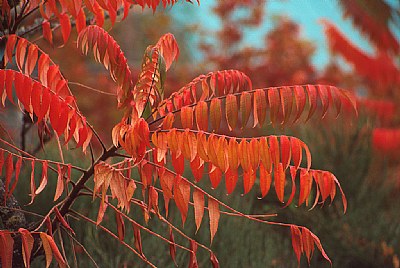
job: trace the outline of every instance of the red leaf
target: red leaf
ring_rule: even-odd
[[[196,230],[196,234],[199,229],[201,224],[204,213],[204,194],[198,190],[196,188],[193,193],[194,210],[195,216]]]
[[[132,222],[132,226],[134,233],[134,244],[136,248],[139,252],[142,256],[143,254],[142,243],[140,230],[137,223],[136,222]]]
[[[293,122],[295,123],[300,117],[304,110],[306,102],[306,95],[302,86],[295,86],[294,89],[295,100],[296,104],[296,108],[297,112],[295,118]]]
[[[53,39],[52,32],[50,24],[50,22],[46,20],[45,19],[42,23],[42,30],[43,37],[51,44],[49,45],[53,45]]]
[[[222,179],[222,174],[221,169],[211,164],[209,164],[209,176],[211,183],[213,189],[216,189],[220,183]]]
[[[59,211],[57,207],[56,206],[54,210],[56,215],[57,220],[61,223],[63,227],[70,231],[74,236],[75,234],[75,233],[64,218]]]
[[[15,176],[14,181],[9,191],[9,196],[11,196],[17,185],[20,173],[20,171],[22,164],[22,157],[17,156],[17,161],[15,165]]]
[[[184,158],[183,154],[181,154],[178,156],[177,157],[176,153],[172,153],[172,164],[177,174],[183,174],[184,170]]]
[[[0,174],[1,176],[4,164],[4,150],[0,148]]]
[[[117,211],[115,211],[116,221],[117,225],[117,229],[118,237],[120,241],[123,241],[125,236],[125,227],[124,220],[121,214],[121,212]]]
[[[306,88],[306,90],[308,94],[308,99],[310,107],[308,115],[306,121],[308,121],[312,116],[317,108],[317,91],[315,87],[316,86],[311,85],[307,85]]]
[[[219,268],[220,266],[219,267],[219,262],[217,258],[213,252],[210,252],[210,260],[212,264],[213,268]]]
[[[204,161],[198,156],[195,157],[195,158],[190,164],[193,176],[196,182],[200,182],[201,178],[202,179],[204,171]]]
[[[0,230],[0,252],[1,264],[3,268],[10,268],[12,267],[13,253],[13,249],[14,241],[10,233],[9,233],[4,230]]]
[[[175,266],[177,266],[176,259],[176,244],[174,238],[173,231],[172,233],[172,228],[170,228],[169,233],[169,241],[170,241],[169,245],[169,249],[171,257],[175,264]]]
[[[12,154],[8,154],[8,155],[5,162],[6,166],[5,186],[4,204],[6,204],[6,202],[10,194],[9,193],[9,188],[13,171],[14,171],[13,163]]]
[[[69,16],[67,13],[62,13],[64,14],[60,14],[59,20],[60,22],[62,35],[64,44],[66,44],[69,38],[71,31],[71,24]]]

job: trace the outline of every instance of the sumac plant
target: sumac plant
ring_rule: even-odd
[[[171,258],[175,260],[176,249],[185,250],[189,267],[198,267],[197,250],[206,251],[214,268],[219,266],[218,259],[209,246],[202,244],[189,236],[169,218],[169,209],[180,211],[182,224],[191,220],[198,228],[209,228],[211,242],[217,232],[220,217],[239,216],[260,224],[274,225],[288,230],[297,260],[304,254],[309,261],[316,247],[327,261],[331,262],[318,237],[306,227],[268,220],[264,217],[245,214],[222,202],[212,189],[204,189],[197,183],[208,178],[213,189],[224,183],[228,195],[238,186],[246,194],[258,184],[261,196],[274,195],[286,207],[293,203],[313,207],[335,198],[340,191],[345,212],[348,203],[336,177],[328,171],[312,169],[311,154],[306,144],[296,137],[284,136],[238,137],[245,129],[262,127],[268,125],[279,128],[306,121],[317,114],[322,118],[329,113],[339,115],[343,106],[356,108],[352,96],[344,90],[328,85],[300,85],[253,89],[250,79],[242,72],[235,70],[216,71],[201,75],[167,97],[163,96],[165,75],[179,55],[178,45],[172,33],[163,35],[156,44],[148,47],[144,54],[140,73],[137,79],[133,77],[127,60],[117,43],[109,33],[101,27],[108,17],[114,25],[120,10],[126,16],[130,7],[134,5],[156,9],[159,4],[168,5],[177,2],[168,0],[114,1],[78,0],[6,1],[1,2],[1,29],[2,67],[0,71],[0,94],[3,107],[10,107],[9,102],[17,107],[28,121],[37,126],[41,144],[45,144],[43,137],[52,132],[60,153],[61,161],[38,158],[37,152],[28,152],[24,146],[15,144],[12,139],[1,138],[0,167],[3,176],[1,205],[8,214],[24,210],[16,208],[13,191],[22,184],[29,185],[31,204],[46,187],[49,180],[57,180],[53,199],[56,203],[39,222],[17,226],[8,224],[7,215],[1,215],[4,229],[0,230],[0,255],[2,268],[28,266],[36,256],[44,255],[47,268],[54,258],[62,268],[68,266],[63,241],[58,233],[62,232],[71,237],[70,243],[78,243],[70,223],[77,220],[95,226],[117,240],[151,267],[155,267],[158,261],[150,259],[142,247],[141,233],[150,233],[154,240],[169,245]],[[78,48],[84,55],[91,55],[108,70],[116,85],[116,107],[124,112],[120,122],[114,126],[111,135],[112,145],[107,147],[80,110],[67,81],[57,64],[35,43],[24,38],[39,29],[41,36],[53,45],[53,32],[60,28],[63,44],[69,40],[72,26],[76,26]],[[96,220],[71,207],[75,201],[88,194],[100,202]],[[69,148],[81,148],[92,162],[86,169],[64,161],[63,155]],[[165,227],[166,233],[156,233],[145,226],[151,217]],[[115,211],[116,230],[106,227],[103,219],[108,211]],[[133,228],[134,242],[125,236],[126,228]],[[99,155],[92,150],[92,142],[103,149]],[[132,212],[142,215],[143,221],[134,220]],[[194,210],[194,218],[188,219],[188,210]],[[177,235],[188,243],[174,242]],[[21,179],[22,169],[31,177]],[[30,16],[37,16],[36,20],[24,23]],[[189,169],[193,176],[185,177],[184,171]],[[206,212],[209,220],[205,224],[203,217]],[[35,173],[40,175],[39,181],[35,181]]]

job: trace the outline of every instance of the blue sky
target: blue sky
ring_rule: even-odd
[[[341,8],[336,0],[287,0],[283,1],[273,0],[269,0],[265,6],[267,19],[260,29],[247,32],[244,42],[254,46],[263,45],[263,42],[259,42],[261,36],[263,35],[273,27],[272,17],[275,15],[283,15],[289,17],[300,25],[301,35],[305,38],[313,42],[317,49],[313,59],[314,64],[318,67],[321,68],[328,63],[329,57],[326,41],[323,31],[323,26],[317,22],[321,19],[324,18],[336,24],[345,35],[354,43],[364,50],[369,52],[373,51],[365,37],[363,37],[357,29],[355,29],[349,19],[343,19]],[[219,25],[219,21],[210,11],[216,1],[213,0],[202,0],[199,8],[196,4],[189,8],[187,5],[172,9],[173,14],[178,17],[182,16],[187,8],[193,9],[190,13],[190,22],[199,23],[208,29],[218,29]],[[387,0],[392,5],[400,8],[400,3],[395,0]],[[395,33],[400,40],[400,30],[396,30]],[[188,22],[186,16],[185,21]]]

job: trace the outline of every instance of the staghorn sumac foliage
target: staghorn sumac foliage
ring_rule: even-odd
[[[47,189],[50,179],[57,181],[53,200],[58,202],[36,222],[26,227],[0,230],[0,255],[2,267],[29,266],[31,261],[44,254],[47,268],[54,258],[60,267],[68,267],[66,243],[82,247],[70,223],[77,220],[94,226],[117,240],[150,267],[155,267],[158,263],[143,248],[142,233],[147,233],[168,246],[171,257],[175,263],[177,248],[186,252],[188,267],[198,267],[197,250],[209,253],[211,265],[219,267],[217,256],[208,246],[193,239],[171,220],[169,212],[172,208],[180,213],[182,224],[193,222],[197,229],[209,226],[210,244],[215,238],[221,217],[240,217],[263,224],[286,228],[291,233],[294,252],[298,260],[303,252],[309,262],[316,246],[327,261],[331,262],[318,237],[306,227],[264,219],[276,215],[247,215],[221,201],[213,190],[197,184],[208,176],[213,189],[224,182],[227,194],[231,194],[235,188],[242,187],[244,194],[254,191],[257,180],[261,196],[276,195],[277,200],[286,207],[293,202],[313,208],[328,201],[333,202],[338,192],[341,196],[344,213],[347,207],[346,198],[338,180],[330,171],[312,169],[311,153],[307,145],[297,137],[272,135],[246,138],[244,130],[268,125],[277,128],[307,121],[312,117],[339,116],[343,107],[357,108],[353,96],[344,90],[330,85],[299,85],[278,87],[254,88],[249,77],[239,70],[214,71],[197,77],[167,98],[163,95],[166,73],[179,56],[179,48],[174,36],[168,33],[146,49],[138,78],[133,77],[127,60],[118,44],[102,26],[106,12],[113,25],[122,6],[125,17],[131,4],[154,9],[161,3],[165,7],[178,1],[51,1],[40,2],[21,2],[19,8],[12,12],[7,2],[2,2],[3,64],[0,70],[0,94],[3,107],[13,104],[41,131],[53,132],[61,160],[39,158],[36,151],[30,152],[9,138],[0,138],[0,171],[4,178],[4,194],[1,202],[5,207],[17,187],[24,183],[29,185],[31,204]],[[111,146],[107,146],[81,112],[64,76],[55,62],[37,45],[18,34],[18,26],[37,8],[44,19],[40,25],[43,30],[41,37],[54,42],[52,32],[60,25],[62,44],[69,39],[72,26],[76,26],[78,34],[76,41],[78,49],[84,54],[90,54],[108,70],[116,85],[116,108],[123,111],[120,122],[115,125],[110,136]],[[96,219],[92,219],[83,212],[74,210],[72,206],[76,200],[88,196],[99,201]],[[78,167],[77,163],[65,161],[64,154],[69,153],[68,148],[80,148],[92,162],[85,168]],[[152,217],[166,229],[167,234],[156,233],[145,226]],[[105,217],[111,210],[115,216],[116,229],[107,226]],[[20,177],[22,168],[27,171],[29,179]],[[135,219],[132,213],[141,215],[142,221]],[[72,239],[63,241],[61,233]],[[134,243],[127,233],[133,233]],[[38,182],[34,174],[41,174]],[[189,213],[190,209],[194,211],[194,218]],[[185,245],[181,240],[187,240],[189,246]]]

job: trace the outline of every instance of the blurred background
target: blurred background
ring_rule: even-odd
[[[309,211],[306,207],[297,208],[294,204],[283,210],[272,194],[261,200],[257,198],[259,194],[254,188],[247,196],[242,196],[240,186],[228,197],[222,187],[216,189],[223,201],[248,214],[278,213],[277,221],[294,223],[308,227],[318,236],[335,267],[400,267],[400,46],[400,5],[398,1],[370,0],[305,1],[247,0],[213,1],[206,0],[199,6],[181,2],[168,10],[158,9],[154,15],[151,10],[132,9],[129,17],[111,29],[111,25],[106,26],[125,52],[134,74],[139,74],[143,52],[148,45],[156,43],[161,34],[172,32],[176,37],[182,53],[167,75],[166,94],[171,94],[200,74],[222,69],[237,69],[246,73],[256,87],[317,83],[329,84],[352,91],[357,97],[360,117],[356,118],[344,114],[337,119],[311,120],[308,124],[282,129],[254,129],[242,135],[258,135],[282,133],[299,137],[308,144],[313,155],[313,168],[328,170],[337,176],[348,199],[348,212],[344,215],[339,201]],[[212,248],[216,253],[222,267],[298,267],[291,244],[290,233],[287,229],[272,228],[238,218],[222,216]],[[115,86],[102,66],[87,58],[81,56],[71,41],[65,48],[52,50],[43,42],[41,47],[50,52],[69,81],[84,84],[111,94],[115,94]],[[74,229],[87,249],[102,267],[144,267],[140,260],[106,235],[90,226],[75,224]],[[111,145],[111,129],[122,117],[116,109],[116,98],[76,85],[71,85],[82,111],[107,143]],[[168,247],[143,234],[143,247],[147,257],[157,258],[159,267],[173,267]],[[99,205],[88,198],[74,204],[88,215],[95,217]],[[75,247],[78,261],[83,268],[92,265],[81,248]],[[311,267],[330,267],[317,251],[311,261]],[[42,193],[33,209],[39,212],[50,206]],[[203,227],[194,237],[208,245],[209,234]],[[188,256],[177,250],[178,266],[186,265]],[[200,267],[210,267],[209,256],[199,254]],[[152,219],[148,228],[165,233],[156,219]],[[189,221],[185,226],[185,232],[194,236],[195,224]],[[42,153],[48,158],[57,153],[49,149]],[[299,267],[308,267],[304,256]],[[114,215],[107,215],[111,220],[107,224],[114,225]],[[73,151],[69,158],[83,157]],[[66,53],[74,53],[72,57],[65,57]],[[18,194],[25,196],[23,188]],[[84,160],[79,165],[86,166]]]

